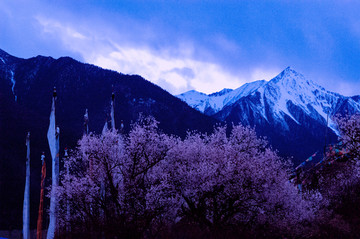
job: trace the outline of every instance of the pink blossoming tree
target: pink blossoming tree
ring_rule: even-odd
[[[280,232],[284,235],[295,236],[301,234],[300,230],[315,216],[320,195],[315,193],[300,195],[296,188],[289,180],[289,165],[281,160],[274,151],[266,147],[266,142],[256,137],[254,130],[248,127],[237,126],[233,127],[231,134],[227,136],[225,127],[216,128],[213,134],[205,135],[190,132],[184,140],[160,132],[154,119],[150,118],[141,118],[126,137],[113,131],[106,132],[102,135],[85,135],[79,142],[79,146],[65,162],[65,168],[69,168],[69,174],[63,173],[61,183],[57,190],[60,205],[59,220],[62,231],[78,232],[77,237],[88,236],[87,232],[108,237],[156,238],[163,237],[176,237],[176,231],[182,230],[182,238],[191,227],[203,232],[202,236],[230,231],[254,234],[258,231]]]

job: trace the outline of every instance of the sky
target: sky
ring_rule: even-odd
[[[225,88],[237,88],[245,83],[263,79],[270,80],[289,66],[325,88],[348,96],[360,94],[360,1],[343,0],[335,1],[284,1],[184,0],[180,1],[170,0],[75,0],[0,0],[0,48],[12,55],[23,58],[28,58],[40,55],[55,57],[69,56],[79,61],[93,64],[127,74],[137,74],[158,85],[174,95],[190,90],[195,90],[210,94]]]

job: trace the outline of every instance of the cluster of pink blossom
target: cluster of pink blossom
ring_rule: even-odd
[[[197,226],[206,231],[220,231],[225,228],[236,228],[241,231],[251,231],[264,228],[290,235],[298,234],[303,226],[312,220],[316,213],[318,199],[314,199],[317,194],[305,196],[300,194],[297,189],[289,180],[289,164],[284,162],[275,152],[266,147],[266,142],[256,136],[254,130],[248,127],[238,126],[233,127],[231,134],[227,135],[225,127],[217,127],[211,135],[190,132],[185,139],[167,135],[160,132],[154,119],[150,118],[143,118],[132,127],[131,132],[125,136],[113,131],[106,132],[102,135],[85,135],[79,142],[79,146],[65,162],[64,168],[68,168],[68,174],[64,169],[61,184],[57,189],[59,201],[59,217],[62,231],[93,232],[101,232],[108,236],[157,237],[162,233],[171,231],[176,225]]]
[[[340,140],[343,144],[345,147],[347,151],[347,153],[351,159],[355,160],[359,160],[360,150],[360,114],[355,114],[355,115],[344,117],[338,117],[336,120],[340,134],[341,135]]]

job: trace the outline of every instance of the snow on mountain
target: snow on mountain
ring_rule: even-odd
[[[224,89],[218,92],[207,95],[203,93],[192,90],[176,96],[184,101],[189,105],[194,108],[200,111],[209,115],[213,115],[221,110],[226,106],[231,104],[235,102],[240,98],[248,95],[252,93],[267,82],[264,80],[260,81],[257,81],[250,83],[245,84],[242,86],[234,90],[228,89]]]
[[[17,101],[17,95],[15,93],[15,86],[16,82],[14,78],[14,72],[12,71],[10,71],[11,77],[10,79],[12,84],[11,90],[12,88],[12,92],[15,98],[15,101]]]
[[[179,98],[185,102],[192,107],[202,112],[204,112],[206,103],[208,102],[210,97],[207,95],[203,93],[195,91],[196,90],[191,90],[189,91],[184,93],[177,96]]]
[[[303,75],[288,67],[273,79],[267,82],[265,80],[248,83],[234,90],[225,89],[219,92],[208,95],[195,91],[190,91],[177,96],[194,108],[208,115],[213,115],[227,108],[226,112],[230,112],[229,108],[241,99],[250,96],[256,99],[252,105],[252,111],[256,112],[266,120],[268,120],[269,113],[277,122],[283,124],[284,128],[288,128],[285,118],[285,114],[297,124],[301,125],[302,123],[297,115],[298,113],[293,110],[295,108],[300,109],[307,115],[313,119],[320,122],[325,126],[328,121],[328,126],[337,134],[335,125],[330,116],[335,115],[339,109],[339,102],[346,100],[349,108],[355,112],[360,111],[360,100],[357,100],[353,97],[346,97],[336,93],[328,91],[310,80],[306,79]],[[221,115],[220,120],[225,120],[228,113],[218,114]]]
[[[234,90],[232,89],[224,88],[224,89],[218,92],[216,92],[208,95],[211,97],[214,97],[223,95],[228,93]]]
[[[301,124],[289,110],[289,103],[292,103],[302,109],[307,115],[316,120],[320,120],[324,122],[329,121],[330,128],[336,131],[334,122],[328,118],[328,114],[333,115],[335,109],[335,105],[341,95],[326,90],[322,87],[309,80],[305,79],[303,75],[288,67],[277,76],[270,81],[264,88],[264,92],[263,97],[265,97],[272,107],[273,113],[277,116],[279,120],[283,120],[285,115],[289,116],[292,119],[299,124]]]

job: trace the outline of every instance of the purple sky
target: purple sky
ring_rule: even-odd
[[[211,93],[226,88],[236,88],[247,82],[264,79],[269,80],[289,65],[306,77],[330,90],[347,95],[360,94],[360,2],[354,1],[189,1],[155,1],[75,0],[48,1],[34,0],[1,0],[0,5],[0,48],[15,56],[27,58],[38,55],[51,56],[55,58],[62,56],[70,56],[80,61],[94,64],[128,74],[139,74],[174,94],[193,89],[207,93]]]

